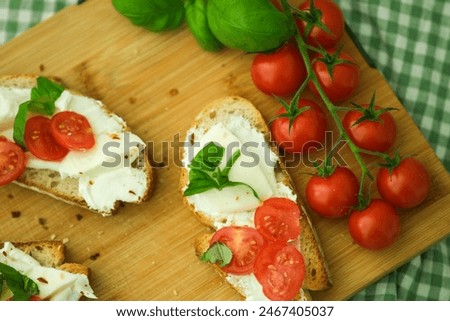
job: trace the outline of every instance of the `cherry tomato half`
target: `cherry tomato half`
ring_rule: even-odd
[[[25,128],[24,140],[27,148],[34,156],[41,159],[51,161],[56,161],[60,160],[66,156],[69,150],[60,145],[54,138],[50,129],[50,119],[42,116],[36,116],[27,120]]]
[[[300,86],[306,78],[307,73],[305,65],[298,49],[291,44],[288,43],[283,46],[274,52],[268,53],[260,53],[255,56],[251,68],[251,77],[256,87],[264,93],[270,95],[285,96],[294,93]]]
[[[224,272],[232,274],[247,274],[253,272],[254,264],[257,255],[260,251],[264,244],[264,239],[256,229],[245,227],[232,226],[222,228],[216,231],[211,239],[210,244],[212,244],[218,241],[226,245],[232,251],[232,258],[230,263],[224,267],[220,267]]]
[[[255,276],[263,288],[263,293],[271,300],[292,300],[299,292],[303,282],[305,274],[305,266],[302,254],[292,245],[288,245],[276,243],[270,243],[264,247],[256,258],[255,267]]]
[[[256,228],[267,241],[287,242],[291,240],[297,239],[300,234],[300,210],[297,204],[289,199],[285,198],[271,198],[264,201],[262,205],[257,208],[255,214],[255,224]]]
[[[429,174],[421,162],[413,158],[405,158],[394,168],[390,172],[387,168],[381,167],[377,175],[376,181],[378,190],[383,199],[385,200],[395,207],[404,208],[412,208],[422,203],[429,193],[431,182]]]
[[[349,212],[353,206],[357,205],[358,201],[359,183],[357,178],[351,170],[345,167],[336,167],[332,174],[326,177],[316,176],[312,176],[308,181],[305,192],[308,205],[313,211],[323,217],[334,218],[342,217],[349,213]]]
[[[306,152],[311,148],[316,148],[321,147],[325,139],[325,135],[327,128],[327,122],[326,117],[319,105],[312,101],[307,99],[300,99],[297,106],[300,108],[308,106],[310,108],[302,112],[296,117],[291,128],[289,130],[289,118],[285,117],[278,118],[273,121],[271,125],[271,131],[274,139],[279,147],[288,153],[295,153]],[[277,114],[285,114],[286,110],[282,107]]]
[[[380,199],[373,199],[370,203],[368,207],[362,210],[356,210],[352,211],[349,217],[348,224],[350,235],[357,244],[365,248],[372,250],[378,250],[386,248],[394,243],[398,238],[400,230],[400,220],[395,208],[386,202]]]
[[[91,125],[85,116],[72,111],[64,111],[55,114],[52,118],[50,127],[52,135],[59,144],[70,150],[78,150],[83,151],[92,148],[95,144],[95,137]]]
[[[24,151],[16,144],[12,142],[0,138],[0,186],[5,185],[17,179],[24,172],[26,164],[26,157]]]
[[[324,48],[331,48],[335,47],[342,37],[344,33],[344,29],[345,25],[343,13],[337,4],[330,0],[314,0],[314,6],[321,11],[321,17],[317,15],[317,19],[323,23],[328,28],[331,33],[328,33],[318,26],[314,26],[307,37],[306,42],[311,45],[315,46],[319,45]],[[304,36],[304,31],[307,24],[304,20],[297,19],[296,23],[301,35]],[[307,0],[297,7],[303,11],[310,10],[310,0]]]

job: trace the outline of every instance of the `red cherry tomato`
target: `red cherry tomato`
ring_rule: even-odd
[[[348,54],[342,51],[337,56],[334,62],[332,60],[325,62],[322,60],[324,56],[320,54],[314,55],[312,59],[312,68],[320,84],[328,98],[334,103],[342,102],[350,98],[360,83],[360,71],[359,66],[355,64],[354,59]],[[309,82],[308,85],[309,89],[318,97],[320,96],[313,82]],[[333,49],[328,51],[330,57],[337,51]],[[331,67],[331,75],[328,69],[329,64]]]
[[[56,141],[61,145],[70,150],[78,150],[83,151],[92,148],[95,144],[95,137],[91,125],[85,116],[71,111],[63,111],[54,115],[51,120],[51,132]]]
[[[255,56],[251,68],[251,76],[254,83],[257,88],[266,94],[270,95],[285,96],[294,93],[300,86],[306,78],[307,72],[302,58],[298,49],[289,43],[284,45],[276,51],[271,53],[260,53]]]
[[[358,147],[373,151],[384,152],[390,149],[394,144],[396,136],[396,127],[395,122],[390,112],[385,112],[378,116],[379,120],[365,120],[355,125],[358,120],[363,117],[363,113],[359,111],[352,111],[347,112],[342,122],[343,126],[350,138]],[[375,106],[375,109],[380,109],[380,106]],[[367,107],[367,105],[362,105],[362,107]]]
[[[24,138],[25,144],[28,150],[36,157],[45,160],[52,161],[56,161],[60,160],[66,156],[68,152],[66,148],[62,146],[56,141],[51,133],[50,126],[50,119],[42,116],[36,116],[31,118],[26,122]]]
[[[331,48],[336,47],[337,44],[341,39],[344,33],[344,29],[345,25],[343,13],[337,4],[329,0],[314,0],[314,6],[321,11],[321,16],[317,15],[317,20],[322,22],[327,27],[331,33],[328,33],[316,25],[312,28],[306,39],[307,43],[314,46],[321,46],[324,48]],[[302,36],[304,36],[305,29],[307,24],[304,20],[296,19],[297,26]],[[310,0],[305,0],[298,8],[303,11],[310,10]],[[314,17],[317,14],[312,13]]]
[[[273,121],[271,127],[272,134],[278,146],[286,152],[291,153],[307,152],[311,148],[316,148],[321,147],[324,141],[327,127],[327,122],[326,117],[319,105],[312,101],[307,99],[300,99],[298,104],[299,108],[307,106],[310,108],[302,112],[296,117],[291,128],[289,130],[289,117],[284,117],[278,118]],[[285,114],[286,111],[283,106],[278,112],[277,115]]]
[[[385,200],[395,207],[404,208],[412,208],[422,203],[428,195],[430,189],[431,183],[430,177],[427,171],[421,162],[413,158],[405,158],[394,168],[391,171],[383,167],[379,170],[376,181],[378,190],[383,199]]]
[[[24,152],[16,143],[10,142],[6,140],[0,139],[0,186],[5,185],[17,179],[24,172],[26,164],[26,157]]]
[[[232,251],[232,258],[230,263],[224,267],[221,268],[224,272],[232,274],[247,274],[253,272],[254,263],[257,255],[260,251],[264,244],[264,239],[255,228],[231,226],[231,227],[225,227],[216,231],[211,239],[210,244],[212,244],[219,241],[227,246]]]
[[[325,177],[317,176],[312,176],[309,180],[306,187],[306,197],[309,207],[316,213],[323,217],[334,218],[342,217],[349,213],[349,212],[353,206],[357,205],[358,201],[359,183],[357,178],[351,170],[345,167],[337,167],[331,175]]]
[[[372,250],[378,250],[386,248],[394,243],[398,237],[400,229],[400,219],[396,212],[395,208],[386,202],[380,199],[373,199],[370,203],[368,207],[362,210],[356,210],[352,211],[349,217],[348,224],[350,235],[357,244],[365,248]]]
[[[289,242],[287,241],[297,239],[300,233],[300,210],[297,204],[289,199],[285,198],[270,198],[263,202],[261,206],[256,209],[254,221],[257,231],[268,241]]]
[[[299,292],[303,282],[305,274],[305,266],[302,254],[292,245],[288,245],[276,243],[270,243],[265,246],[257,257],[255,264],[255,276],[263,288],[263,292],[268,299],[273,300],[292,300]]]

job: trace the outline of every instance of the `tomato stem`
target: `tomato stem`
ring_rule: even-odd
[[[307,80],[304,82],[310,81],[314,84],[321,98],[336,124],[340,136],[343,141],[344,139],[355,158],[362,171],[361,184],[362,186],[366,177],[372,178],[371,174],[361,156],[361,151],[351,140],[344,128],[337,112],[340,108],[333,104],[325,93],[316,76],[313,71],[311,61],[308,52],[308,47],[307,45],[301,36],[297,28],[295,28],[295,34],[294,36],[301,55],[305,64],[307,72]],[[288,0],[283,0],[281,1],[285,14],[291,19],[293,24],[295,25],[295,19],[289,5]]]

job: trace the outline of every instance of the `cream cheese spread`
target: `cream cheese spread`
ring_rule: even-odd
[[[75,274],[53,268],[41,266],[39,262],[21,250],[17,248],[10,242],[6,242],[0,250],[0,262],[9,266],[31,279],[38,285],[39,291],[38,295],[42,300],[65,301],[74,301],[79,300],[82,296],[93,299],[97,298],[94,294],[86,275],[82,274]],[[10,291],[4,289],[1,293],[0,300],[7,299],[13,295]]]

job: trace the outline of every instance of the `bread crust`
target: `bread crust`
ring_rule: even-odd
[[[62,178],[58,172],[46,169],[38,169],[26,168],[24,172],[14,183],[20,186],[36,191],[72,205],[78,206],[100,214],[104,216],[109,216],[115,214],[124,202],[119,201],[115,202],[113,208],[108,211],[101,211],[90,208],[86,202],[78,191],[78,179],[72,178]],[[27,74],[16,74],[14,75],[8,75],[0,77],[0,86],[19,88],[33,88],[36,84],[37,75]],[[148,158],[145,150],[140,156],[139,161],[134,163],[143,165],[142,170],[146,174],[147,182],[147,189],[142,198],[134,203],[141,203],[148,200],[152,194],[155,183],[154,172]],[[61,79],[54,77],[46,77],[50,79],[62,85]],[[106,114],[114,114],[104,105],[101,105]],[[74,94],[83,95],[82,93],[66,88],[68,90]],[[126,131],[130,130],[127,126]]]
[[[198,137],[189,137],[189,133],[196,132],[202,128],[210,128],[217,123],[233,115],[240,115],[247,119],[255,129],[263,134],[272,151],[278,155],[276,147],[270,139],[270,132],[265,120],[255,106],[247,100],[243,98],[235,96],[231,96],[219,99],[212,102],[201,111],[192,124],[185,138],[186,142],[201,139]],[[301,208],[303,214],[300,219],[302,230],[300,238],[300,249],[305,258],[306,272],[305,279],[303,284],[304,296],[295,299],[311,298],[307,290],[322,290],[328,288],[332,284],[330,272],[319,241],[308,214],[297,197],[298,204]],[[282,182],[286,185],[297,195],[294,186],[288,173],[281,159],[275,168],[276,178],[278,182]],[[189,202],[187,197],[183,197],[184,203],[196,216],[202,223],[209,226],[214,229],[214,222],[209,216],[204,213],[196,211],[195,207]],[[206,234],[201,236],[195,241],[194,245],[196,253],[199,256],[207,250],[209,246],[209,241],[212,234]],[[182,194],[187,185],[189,180],[188,169],[184,166],[181,170],[179,187]],[[220,269],[215,266],[217,271],[224,277],[226,276]],[[242,295],[241,289],[235,289]]]

